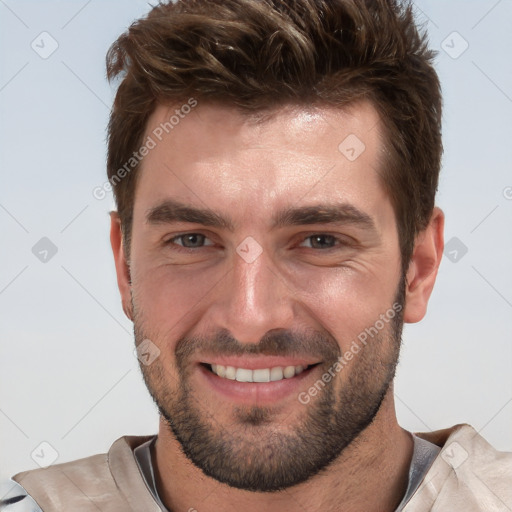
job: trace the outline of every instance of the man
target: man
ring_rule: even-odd
[[[161,414],[158,436],[120,438],[106,454],[15,475],[16,486],[4,498],[4,510],[24,505],[33,510],[275,511],[468,511],[512,510],[512,456],[496,452],[469,424],[415,435],[398,426],[393,399],[393,380],[399,355],[403,322],[418,322],[424,317],[442,255],[444,217],[435,200],[442,149],[440,87],[424,37],[415,28],[411,6],[387,0],[360,2],[336,0],[186,0],[157,6],[116,41],[107,58],[109,78],[122,77],[109,124],[108,175],[118,206],[111,216],[111,239],[124,312],[132,320],[143,376]]]

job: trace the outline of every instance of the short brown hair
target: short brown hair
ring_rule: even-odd
[[[384,127],[387,157],[381,170],[383,184],[394,207],[400,241],[402,268],[406,270],[412,253],[416,234],[426,227],[433,210],[442,154],[441,129],[441,94],[439,81],[432,64],[435,53],[429,50],[425,33],[417,29],[410,2],[383,0],[181,0],[157,5],[147,16],[135,22],[111,47],[107,55],[107,72],[109,81],[120,75],[122,79],[117,92],[109,123],[107,168],[109,180],[113,185],[126,250],[129,255],[134,200],[139,164],[116,184],[113,179],[142,143],[148,119],[158,104],[184,103],[190,98],[232,106],[246,112],[270,111],[286,104],[343,107],[362,99],[370,100],[379,113]]]

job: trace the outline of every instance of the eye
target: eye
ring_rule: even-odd
[[[335,247],[337,244],[340,245],[341,241],[340,239],[332,235],[324,234],[315,234],[308,236],[300,246],[304,246],[303,244],[307,243],[307,241],[311,241],[308,246],[314,249],[329,249]]]
[[[178,235],[169,239],[165,244],[173,244],[187,248],[193,249],[196,248],[213,245],[213,243],[206,236],[199,233],[188,233],[184,234]],[[208,241],[211,243],[204,243]]]

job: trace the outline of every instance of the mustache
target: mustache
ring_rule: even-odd
[[[209,356],[255,356],[259,355],[293,357],[309,356],[322,361],[332,361],[341,356],[341,349],[335,338],[330,335],[321,333],[317,331],[307,332],[295,332],[284,329],[275,329],[266,333],[258,343],[241,343],[226,329],[220,329],[212,336],[184,336],[177,342],[175,352],[178,365],[182,367],[193,355],[198,353]]]

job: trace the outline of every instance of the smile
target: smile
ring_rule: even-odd
[[[281,400],[294,398],[305,386],[304,382],[321,363],[307,358],[293,358],[274,356],[263,357],[259,358],[223,356],[213,360],[203,359],[198,365],[200,382],[204,389],[223,396],[222,400],[227,399],[239,404],[254,405],[273,405]]]
[[[239,382],[262,383],[274,382],[292,378],[310,367],[301,365],[293,366],[280,366],[269,368],[251,369],[243,368],[239,368],[232,366],[226,366],[218,364],[210,364],[209,367],[212,372],[223,379],[235,380]]]

